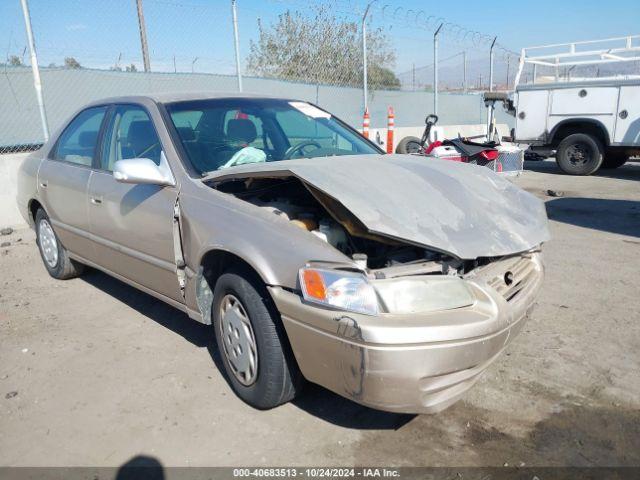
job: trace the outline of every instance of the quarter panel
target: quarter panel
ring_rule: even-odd
[[[618,116],[615,129],[614,141],[625,145],[640,146],[640,86],[624,86],[620,88],[620,93],[618,109]],[[626,111],[626,116],[619,114]]]
[[[517,93],[518,99],[517,98],[516,133],[517,140],[533,140],[542,139],[545,134],[547,125],[548,103],[549,92],[546,90],[541,91],[520,91]],[[524,113],[524,118],[519,117]]]

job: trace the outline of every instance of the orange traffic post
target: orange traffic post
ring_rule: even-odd
[[[366,108],[364,113],[363,120],[363,129],[362,134],[365,138],[369,138],[370,117],[369,114],[368,108]]]
[[[393,153],[394,133],[395,125],[395,117],[393,107],[389,106],[388,109],[388,120],[387,137],[386,150],[388,154]]]

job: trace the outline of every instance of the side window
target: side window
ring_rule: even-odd
[[[100,128],[106,113],[107,107],[95,107],[83,111],[75,118],[63,132],[59,138],[53,158],[59,160],[82,165],[91,166],[95,155],[97,141]]]
[[[114,163],[119,160],[135,158],[146,158],[152,160],[156,165],[160,165],[161,154],[162,150],[161,144],[151,119],[145,110],[141,107],[133,105],[123,105],[116,108],[105,134],[101,159],[101,169],[112,172]]]

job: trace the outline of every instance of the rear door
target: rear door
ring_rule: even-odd
[[[41,164],[38,174],[38,188],[43,205],[62,244],[71,252],[85,259],[93,260],[95,252],[89,237],[88,201],[87,189],[92,172],[92,163],[96,155],[99,134],[107,111],[107,106],[87,108],[74,118],[60,136],[58,141],[48,156]]]
[[[148,112],[140,105],[115,105],[105,128],[97,167],[89,182],[89,214],[90,228],[93,235],[100,264],[112,272],[174,300],[183,301],[176,271],[173,232],[173,218],[177,195],[176,187],[141,184],[128,184],[117,182],[113,176],[113,166],[116,161],[131,158],[147,158],[159,165],[164,154],[161,142]]]

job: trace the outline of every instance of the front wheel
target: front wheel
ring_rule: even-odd
[[[301,389],[303,380],[292,353],[278,313],[264,285],[256,275],[246,269],[231,269],[220,276],[215,286],[212,313],[217,347],[220,354],[228,382],[236,394],[249,405],[259,409],[269,409],[292,400]]]
[[[563,139],[559,145],[556,154],[556,161],[561,170],[566,173],[572,175],[590,175],[599,169],[603,161],[603,153],[604,149],[601,142],[596,138],[586,134],[579,133],[570,135]]]
[[[68,252],[60,242],[51,225],[49,217],[41,207],[36,213],[35,217],[36,239],[44,265],[48,272],[53,278],[60,279],[68,279],[73,278],[81,274],[84,270],[84,266],[70,258]]]
[[[396,148],[396,153],[401,154],[418,154],[423,152],[423,148],[421,144],[421,139],[416,137],[410,136],[401,139]]]

